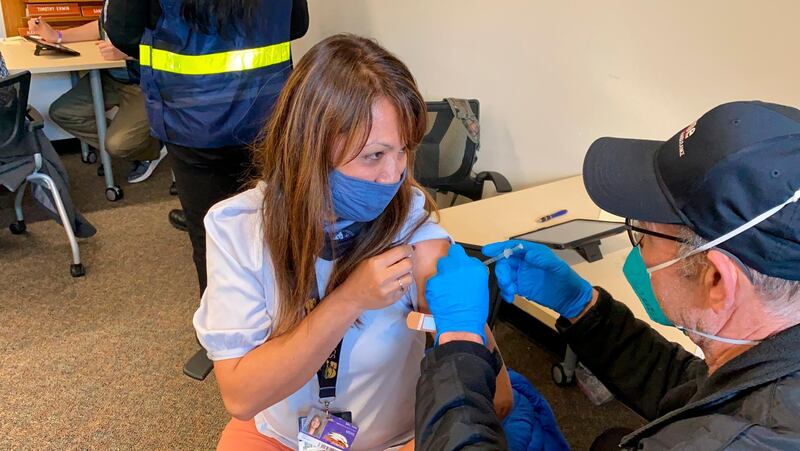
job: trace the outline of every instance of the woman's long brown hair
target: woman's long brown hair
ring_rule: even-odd
[[[371,129],[371,108],[376,99],[385,98],[397,109],[403,139],[408,152],[407,176],[396,195],[380,216],[361,232],[353,249],[336,260],[326,293],[341,284],[362,260],[380,254],[393,245],[408,215],[412,196],[414,151],[426,132],[426,105],[410,72],[400,60],[373,41],[353,35],[339,34],[323,40],[308,51],[297,64],[280,95],[261,141],[256,147],[255,160],[260,173],[257,180],[265,182],[263,206],[264,239],[268,247],[276,283],[277,311],[271,336],[275,337],[292,330],[306,315],[305,307],[315,280],[314,263],[324,243],[324,225],[335,222],[328,176],[334,168],[354,157],[363,147]],[[425,211],[430,212],[435,207],[427,195]],[[413,228],[419,227],[431,214],[427,213]]]

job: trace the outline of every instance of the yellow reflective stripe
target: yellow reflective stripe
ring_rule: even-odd
[[[147,45],[140,44],[139,49],[140,50],[139,61],[140,65],[145,66],[150,66],[150,51],[151,47]]]
[[[149,66],[156,70],[186,75],[206,75],[249,70],[265,67],[290,60],[290,43],[286,42],[258,48],[239,50],[202,55],[183,55],[159,49],[155,49],[147,45],[140,45],[140,65]]]

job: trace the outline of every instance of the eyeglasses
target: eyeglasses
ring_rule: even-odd
[[[654,231],[639,227],[633,224],[633,220],[626,218],[625,223],[626,230],[630,241],[633,247],[639,246],[645,234],[646,235],[654,236],[660,238],[674,241],[685,244],[691,244],[686,239]]]
[[[645,234],[664,239],[670,240],[685,244],[691,244],[688,240],[671,235],[661,233],[646,229],[633,225],[633,220],[626,218],[625,223],[626,230],[631,244],[635,247],[639,246]],[[752,272],[749,269],[738,257],[723,249],[719,248],[714,249],[729,257],[742,271],[751,283],[754,281]]]

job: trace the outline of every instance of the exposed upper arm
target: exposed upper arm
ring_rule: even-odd
[[[417,287],[417,299],[418,311],[426,313],[430,313],[425,297],[425,287],[428,279],[436,274],[436,265],[439,259],[447,255],[451,242],[447,239],[434,239],[416,243],[413,256],[414,274],[415,280]]]

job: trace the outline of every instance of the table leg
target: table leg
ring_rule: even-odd
[[[578,358],[574,351],[568,346],[566,347],[563,365],[568,380],[572,380],[574,376],[577,366],[578,362]]]
[[[92,164],[96,162],[97,156],[95,152],[90,152],[88,145],[82,140],[80,140],[81,154],[81,160],[85,163],[90,163]],[[70,75],[73,88],[78,82],[80,78],[78,71],[71,71]]]
[[[121,188],[114,184],[113,174],[111,160],[105,148],[106,124],[105,111],[100,72],[96,69],[89,72],[95,115],[97,126],[100,157],[104,173],[106,185],[106,198],[110,201],[115,201],[121,199],[123,195]]]
[[[551,373],[553,380],[558,386],[566,386],[572,384],[577,366],[578,362],[578,357],[568,345],[565,351],[564,359],[565,360],[552,366]]]

